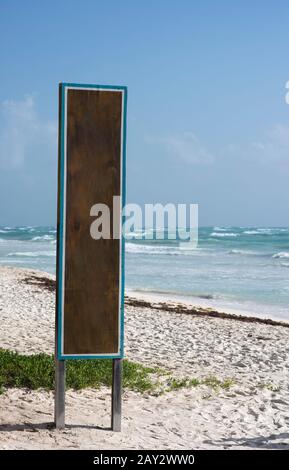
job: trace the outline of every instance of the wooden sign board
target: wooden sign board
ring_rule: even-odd
[[[71,84],[60,84],[59,101],[60,105],[59,128],[58,241],[57,252],[57,356],[58,360],[101,357],[119,358],[123,357],[123,314],[124,292],[124,240],[122,236],[122,209],[125,199],[125,171],[126,87]],[[93,239],[90,230],[94,219],[91,215],[91,208],[96,204],[104,204],[109,207],[112,225],[114,216],[118,218],[119,237],[113,237],[113,228],[109,239]],[[121,196],[117,214],[113,214],[113,196]]]

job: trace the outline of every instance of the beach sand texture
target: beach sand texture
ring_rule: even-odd
[[[230,379],[234,384],[227,389],[214,389],[209,385],[200,385],[190,388],[184,388],[157,396],[124,391],[122,433],[113,433],[109,430],[110,420],[110,389],[67,391],[67,429],[58,432],[51,426],[53,419],[53,393],[41,390],[35,391],[19,389],[7,389],[0,397],[0,449],[221,449],[228,448],[289,449],[289,340],[289,328],[281,325],[250,322],[191,313],[186,306],[168,306],[145,303],[129,298],[125,310],[125,350],[127,358],[148,365],[160,366],[178,377],[189,377],[203,379],[213,376],[221,380]],[[0,267],[0,347],[27,354],[42,352],[54,353],[54,292],[33,281],[25,282],[30,276],[54,278],[38,271]]]

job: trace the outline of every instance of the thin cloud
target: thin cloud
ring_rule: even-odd
[[[33,96],[26,96],[22,101],[7,100],[2,102],[0,110],[0,167],[2,171],[18,171],[25,167],[26,163],[32,159],[37,158],[46,158],[56,151],[57,131],[57,127],[56,122],[41,120],[37,112]]]
[[[174,134],[164,137],[156,139],[149,139],[150,143],[157,143],[162,145],[166,150],[170,154],[176,158],[190,164],[210,164],[214,162],[214,157],[201,142],[193,132],[185,132],[181,134]]]
[[[242,144],[229,144],[218,153],[222,160],[231,164],[235,164],[236,160],[240,161],[244,165],[248,164],[266,168],[267,167],[289,169],[289,126],[281,124],[277,124],[260,139],[255,141],[245,142]]]
[[[253,155],[264,163],[275,163],[287,167],[289,166],[289,126],[278,124],[270,131],[264,140],[260,141],[253,142],[251,146]]]

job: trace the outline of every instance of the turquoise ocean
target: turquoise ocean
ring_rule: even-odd
[[[206,306],[227,310],[240,310],[247,314],[258,314],[262,316],[289,320],[289,227],[203,227],[199,229],[199,241],[197,249],[192,249],[190,245],[180,244],[175,240],[145,240],[142,232],[130,234],[126,242],[126,287],[129,291],[135,291],[145,294],[152,294],[166,298],[183,300]],[[38,269],[55,274],[56,252],[56,227],[9,227],[1,226],[0,231],[0,265]]]

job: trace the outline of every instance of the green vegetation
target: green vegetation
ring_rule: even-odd
[[[0,395],[6,388],[21,388],[54,390],[54,372],[55,368],[53,355],[44,354],[28,355],[24,355],[14,352],[0,349]],[[172,376],[169,372],[156,367],[149,367],[127,360],[123,360],[123,384],[124,388],[143,393],[144,392],[156,394],[156,395],[167,392],[204,385],[208,386],[215,391],[221,389],[229,389],[234,383],[233,379],[220,380],[215,377],[209,377],[204,379],[190,378],[177,378]],[[67,388],[77,390],[90,387],[95,388],[102,386],[111,386],[112,376],[112,360],[108,359],[102,360],[79,360],[66,361],[66,384]]]
[[[261,383],[259,384],[259,388],[264,389],[266,388],[267,389],[271,391],[276,392],[280,391],[280,386],[274,384],[270,382],[266,382],[268,383]]]
[[[212,376],[203,380],[202,383],[205,385],[207,385],[216,390],[217,390],[220,388],[227,390],[235,383],[233,379],[231,378],[226,379],[222,381],[213,376]]]
[[[166,391],[170,391],[175,390],[182,388],[186,388],[195,387],[199,385],[206,385],[210,387],[215,391],[217,391],[221,388],[227,390],[235,383],[233,379],[229,378],[222,381],[213,376],[211,376],[204,379],[188,378],[180,378],[182,379],[174,378],[170,378]]]
[[[0,394],[3,388],[12,388],[10,387],[36,389],[42,388],[48,390],[54,389],[54,360],[53,356],[45,354],[32,355],[28,356],[5,350],[0,350]],[[67,361],[66,378],[66,387],[78,390],[87,387],[98,388],[103,385],[107,386],[111,385],[112,373],[112,361],[108,359],[106,360],[81,360]],[[125,388],[141,392],[150,391],[154,391],[156,384],[155,377],[158,377],[161,369],[148,367],[132,362],[124,360],[123,367],[123,384]]]
[[[180,378],[182,379],[175,378],[171,378],[168,382],[167,386],[166,391],[172,391],[177,390],[183,388],[188,388],[197,386],[201,384],[201,383],[202,382],[195,378],[191,379],[187,378]]]

